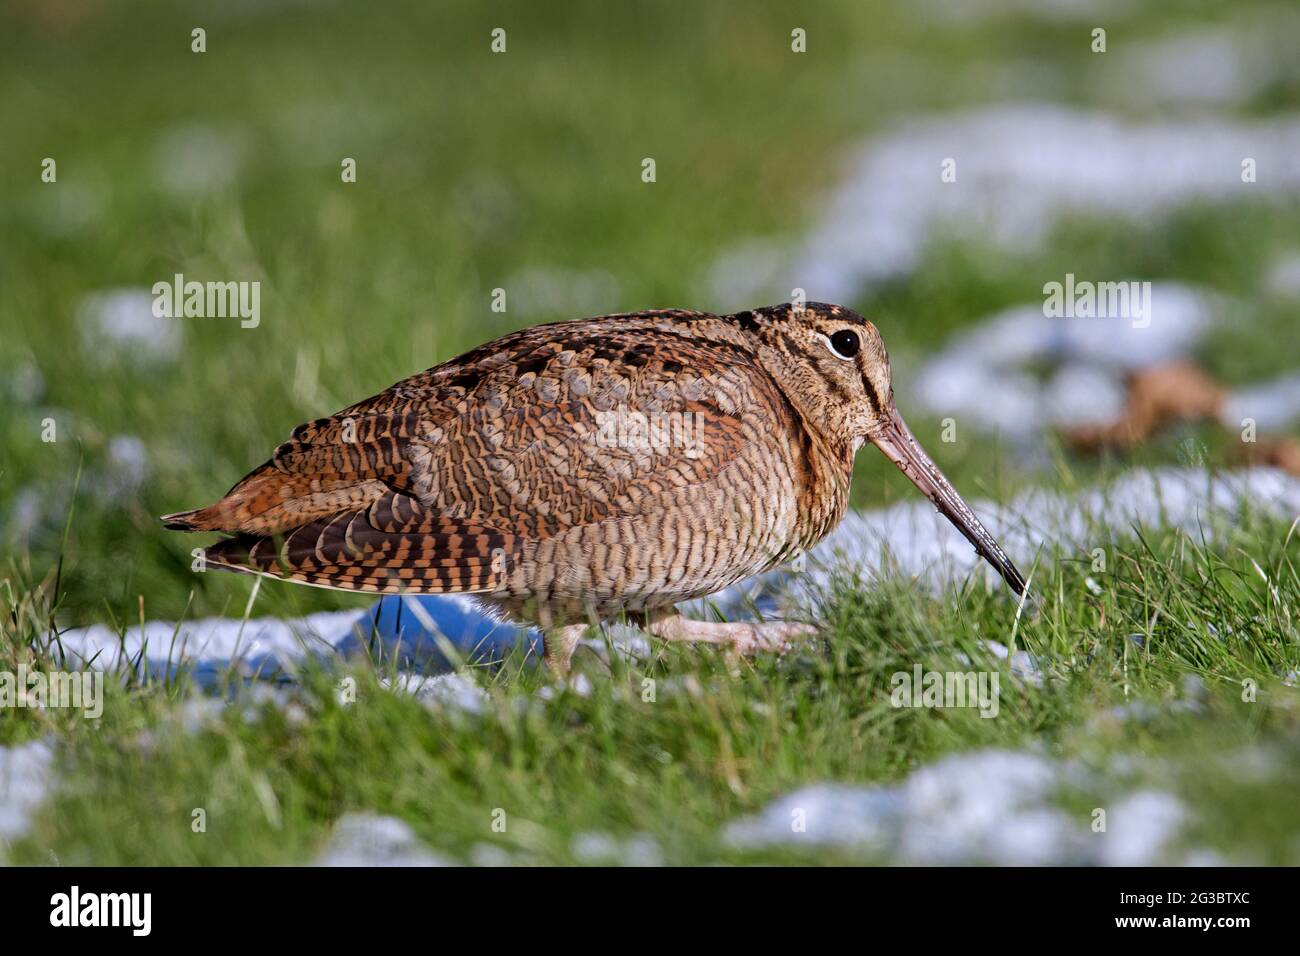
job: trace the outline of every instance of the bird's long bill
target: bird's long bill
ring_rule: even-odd
[[[1003,550],[919,444],[896,409],[890,409],[890,419],[881,432],[872,438],[875,445],[910,478],[913,483],[930,499],[1018,595],[1025,592],[1026,581]]]

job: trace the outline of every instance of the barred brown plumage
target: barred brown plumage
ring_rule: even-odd
[[[513,555],[517,540],[514,536],[427,512],[412,497],[388,492],[366,509],[315,520],[280,535],[264,536],[241,534],[205,549],[206,562],[233,570],[251,570],[304,583],[370,592],[449,593],[489,591],[501,583],[509,554]]]
[[[887,356],[875,326],[839,305],[787,304],[726,316],[675,310],[638,312],[535,327],[504,336],[328,417],[300,425],[270,458],[209,507],[163,517],[169,528],[234,535],[206,549],[207,561],[217,567],[339,589],[385,593],[471,593],[510,616],[539,622],[548,632],[548,657],[560,669],[585,623],[625,613],[641,616],[660,637],[737,643],[744,648],[779,646],[808,629],[797,626],[706,624],[671,617],[671,607],[784,562],[817,542],[840,520],[847,506],[853,455],[866,439],[876,443],[917,483],[1018,592],[1024,580],[910,435],[894,407]]]

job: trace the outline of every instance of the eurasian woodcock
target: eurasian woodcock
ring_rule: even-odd
[[[208,565],[330,588],[381,593],[469,593],[507,616],[543,627],[548,663],[562,671],[586,625],[625,614],[662,639],[731,644],[740,650],[779,649],[812,630],[803,624],[702,622],[683,618],[672,607],[788,561],[820,541],[846,513],[854,454],[869,440],[899,466],[1019,595],[1026,587],[1021,574],[912,436],[895,407],[888,357],[878,329],[857,313],[834,304],[779,305],[725,316],[678,310],[636,312],[533,327],[503,336],[333,415],[299,426],[269,459],[207,508],[164,516],[167,528],[233,534],[205,550]]]

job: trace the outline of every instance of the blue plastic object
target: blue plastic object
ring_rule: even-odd
[[[501,660],[518,648],[527,648],[532,659],[540,659],[543,651],[542,635],[538,630],[525,628],[497,619],[480,609],[472,599],[459,595],[384,596],[353,626],[354,639],[362,645],[378,645],[386,656],[395,654],[400,666],[431,673],[452,669],[455,665],[446,652],[449,648],[466,663],[482,663]]]

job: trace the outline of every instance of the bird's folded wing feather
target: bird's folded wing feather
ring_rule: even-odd
[[[210,510],[208,527],[240,535],[218,547],[217,559],[253,563],[269,573],[316,568],[333,587],[345,563],[359,590],[381,590],[389,575],[383,568],[440,565],[450,590],[482,590],[494,585],[493,558],[510,560],[525,542],[605,519],[668,508],[685,490],[717,480],[750,442],[772,440],[788,414],[778,388],[748,353],[732,345],[643,329],[562,336],[541,327],[502,342],[492,352],[475,353],[418,375],[344,411],[299,427],[266,464],[249,475]]]

